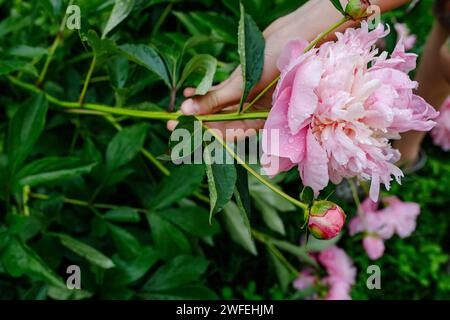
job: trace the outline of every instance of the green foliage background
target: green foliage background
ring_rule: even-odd
[[[18,78],[62,101],[77,101],[94,54],[97,60],[85,101],[135,110],[165,110],[175,97],[175,107],[181,103],[181,96],[166,88],[177,84],[192,57],[203,57],[191,63],[198,66],[179,87],[198,85],[217,64],[214,82],[223,81],[238,64],[237,35],[239,4],[236,0],[184,0],[180,1],[136,0],[128,16],[103,39],[99,39],[113,9],[114,1],[80,0],[73,2],[81,7],[83,25],[80,33],[65,29],[43,82],[38,80],[52,43],[57,35],[68,0],[0,0],[0,274],[0,299],[83,299],[88,297],[107,299],[233,298],[258,299],[294,299],[302,297],[290,286],[297,270],[311,262],[300,245],[302,212],[250,179],[251,214],[248,219],[254,231],[251,238],[245,216],[233,202],[215,215],[210,227],[205,167],[199,165],[175,167],[168,162],[159,163],[154,157],[167,153],[169,135],[162,121],[137,120],[123,116],[83,115],[68,112],[37,91],[33,93],[13,81]],[[391,193],[421,205],[417,231],[409,238],[388,240],[386,256],[376,262],[382,268],[382,290],[369,291],[366,287],[366,267],[372,263],[364,253],[359,239],[343,235],[339,243],[353,259],[358,269],[358,280],[352,292],[354,299],[450,299],[449,234],[450,222],[448,188],[450,184],[450,166],[448,156],[427,141],[424,145],[429,159],[424,169],[405,178],[401,186],[395,186]],[[404,7],[383,16],[386,22],[406,22],[419,39],[413,50],[420,54],[433,21],[430,0],[422,0],[411,13]],[[296,9],[302,1],[280,0],[248,0],[242,2],[261,30],[275,19]],[[65,284],[68,265],[79,265],[82,271],[82,291],[67,291]],[[276,179],[287,193],[294,195],[301,191],[296,171]],[[333,197],[351,217],[355,210],[354,203]],[[213,173],[223,178],[229,168],[215,168]],[[387,39],[387,48],[393,48],[396,36],[393,32]]]

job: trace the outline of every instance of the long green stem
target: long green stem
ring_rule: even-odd
[[[80,106],[79,102],[75,102],[63,101],[47,93],[34,85],[22,81],[14,77],[8,76],[8,79],[14,84],[28,91],[36,93],[43,93],[49,102],[61,107],[66,108],[68,112],[73,113],[97,115],[101,115],[108,114],[150,119],[159,120],[176,120],[184,114],[179,113],[175,113],[151,111],[146,111],[123,108],[109,106],[91,103],[84,104],[82,109],[79,108]],[[248,119],[266,119],[268,115],[268,112],[253,112],[239,115],[233,113],[224,113],[196,116],[199,121],[213,122],[220,121],[228,121]]]
[[[65,203],[79,206],[90,207],[101,209],[106,209],[108,210],[120,208],[120,206],[112,205],[108,204],[94,203],[89,203],[91,202],[76,199],[68,198],[64,198],[63,201]],[[50,196],[45,194],[34,193],[30,192],[29,196],[33,198],[42,200],[46,200],[50,199]],[[144,209],[140,208],[131,208],[138,212],[145,213],[149,212],[148,211]]]
[[[60,25],[56,36],[47,56],[44,66],[39,76],[37,83],[40,86],[43,82],[47,73],[50,63],[55,53],[57,48],[62,40],[63,34],[67,19],[67,14],[65,13],[62,21]],[[73,0],[69,1],[69,6],[73,5]]]
[[[82,105],[84,104],[85,96],[91,79],[96,63],[96,56],[94,55],[89,68],[88,73],[84,82],[84,83],[79,99],[79,104]]]
[[[258,180],[270,189],[276,193],[290,202],[304,210],[308,210],[308,205],[292,197],[285,193],[280,189],[265,179],[245,162],[239,155],[235,153],[233,149],[226,143],[223,140],[215,131],[210,129],[209,127],[205,126],[205,127],[223,146],[231,156],[251,174]]]
[[[336,23],[330,27],[322,33],[313,41],[310,44],[304,51],[305,54],[307,52],[314,48],[317,44],[331,33],[348,21],[349,21],[349,17],[344,17]],[[263,90],[240,112],[244,113],[250,109],[257,102],[272,88],[277,84],[280,79],[280,75],[276,78]]]

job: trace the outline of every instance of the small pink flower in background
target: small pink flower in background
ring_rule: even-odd
[[[416,203],[400,201],[397,197],[386,197],[382,200],[385,204],[385,208],[378,210],[378,204],[373,202],[369,198],[364,201],[361,206],[361,210],[360,214],[352,219],[349,224],[350,235],[352,236],[358,233],[367,233],[363,239],[363,246],[369,257],[373,260],[380,258],[384,253],[384,241],[389,239],[395,234],[402,238],[410,236],[416,228],[416,221],[417,217],[420,213],[420,206]]]
[[[432,130],[431,134],[434,144],[439,146],[445,151],[450,151],[450,97],[448,97],[441,108],[439,117],[436,120],[437,126]]]
[[[407,25],[403,23],[396,23],[395,22],[394,27],[398,35],[398,39],[403,39],[405,50],[411,50],[414,46],[417,40],[417,38],[415,35],[411,35],[409,29]]]
[[[368,235],[363,238],[363,247],[370,259],[375,260],[380,259],[383,255],[385,250],[384,241],[382,238],[377,235]]]
[[[344,179],[357,177],[363,180],[371,180],[370,196],[374,201],[378,200],[380,183],[389,188],[393,175],[398,182],[404,173],[394,164],[400,157],[399,152],[392,148],[389,139],[398,138],[400,133],[411,130],[430,131],[436,124],[432,121],[438,114],[429,104],[412,92],[419,85],[410,79],[407,73],[415,68],[417,55],[405,53],[403,40],[399,42],[390,58],[385,52],[378,56],[374,45],[377,40],[383,38],[387,33],[382,25],[370,33],[367,23],[363,22],[360,29],[347,29],[344,34],[336,33],[338,41],[325,43],[319,48],[303,53],[308,44],[304,41],[294,41],[289,43],[278,61],[281,77],[273,97],[273,107],[266,122],[263,137],[263,166],[271,164],[268,174],[272,176],[297,166],[304,185],[312,188],[316,195],[331,182],[338,184]],[[279,136],[278,142],[271,139],[270,130],[278,130]]]
[[[298,279],[294,283],[294,287],[300,290],[304,290],[310,287],[319,284],[328,286],[328,292],[324,298],[327,300],[347,300],[351,299],[350,293],[352,285],[355,283],[356,277],[356,269],[353,265],[353,263],[344,251],[336,246],[332,246],[322,251],[313,257],[324,267],[327,272],[327,276],[320,280],[313,272],[311,269],[306,269],[301,272]],[[312,297],[317,299],[317,296]]]
[[[298,290],[305,290],[315,285],[318,279],[313,273],[314,272],[310,269],[306,269],[301,272],[300,273],[298,278],[294,281],[293,286]]]
[[[333,203],[329,201],[315,201],[311,208],[308,222],[308,226],[309,230],[313,236],[319,239],[324,240],[328,240],[333,238],[337,236],[341,231],[343,227],[345,222],[346,216],[344,212],[340,207]]]

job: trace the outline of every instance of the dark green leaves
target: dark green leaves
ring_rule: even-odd
[[[84,258],[94,265],[104,269],[109,269],[115,266],[114,262],[102,253],[96,249],[89,245],[85,243],[75,239],[67,235],[61,234],[55,234],[56,237],[58,237],[62,245],[80,256]]]
[[[37,94],[31,99],[24,103],[15,114],[10,124],[8,134],[8,156],[9,170],[11,175],[15,173],[21,166],[24,161],[32,151],[32,148],[42,132],[44,128],[48,105],[47,100],[43,94]]]
[[[232,240],[239,244],[245,249],[251,253],[257,255],[256,247],[253,239],[252,238],[251,231],[247,217],[243,211],[239,209],[237,205],[233,202],[229,202],[224,208],[223,213],[223,217],[225,225]]]
[[[104,29],[102,36],[102,38],[105,38],[107,34],[125,19],[127,18],[127,17],[131,12],[136,1],[132,0],[116,0],[113,9]]]
[[[216,299],[217,297],[215,293],[200,283],[201,278],[205,273],[208,267],[208,263],[204,258],[184,255],[185,256],[179,256],[170,261],[156,271],[143,287],[144,292],[143,297],[150,299]]]
[[[197,87],[195,93],[197,95],[202,95],[206,94],[211,87],[213,83],[215,72],[216,72],[217,62],[216,58],[215,58],[210,55],[202,54],[193,57],[186,65],[177,86],[179,89],[191,74],[198,73],[202,74],[202,78]]]
[[[166,177],[156,188],[156,193],[151,200],[150,207],[155,210],[166,207],[194,193],[199,187],[203,179],[205,172],[204,165],[182,165],[173,170],[170,176]]]
[[[92,48],[95,56],[97,65],[102,65],[106,61],[117,53],[117,47],[114,41],[107,39],[101,39],[98,35],[94,30],[89,30],[86,35],[86,39],[88,43]]]
[[[163,60],[159,55],[153,48],[143,44],[133,45],[135,44],[125,44],[120,46],[119,47],[120,53],[127,58],[132,61],[140,65],[153,72],[161,78],[168,87],[171,87],[171,82]]]
[[[22,168],[14,178],[13,190],[17,192],[24,186],[27,185],[31,187],[38,185],[68,178],[78,175],[90,172],[92,168],[95,164],[84,161],[77,158],[66,158],[50,157],[34,161],[23,168]]]
[[[160,254],[163,259],[169,259],[181,254],[186,254],[190,253],[191,249],[190,243],[187,238],[182,231],[175,226],[171,223],[164,219],[156,213],[151,213],[147,216],[149,222],[155,247]]]
[[[30,248],[20,240],[14,237],[11,237],[7,245],[3,250],[1,254],[1,261],[7,272],[14,277],[19,277],[26,274],[26,275],[43,280],[49,284],[59,287],[65,288],[65,285],[60,277]]]
[[[208,180],[210,199],[210,217],[224,208],[224,207],[230,200],[233,195],[237,177],[236,170],[234,164],[219,164],[213,163],[212,151],[219,152],[216,148],[212,147],[216,144],[212,143],[205,148],[204,153],[204,157],[206,165],[206,173]],[[223,152],[227,153],[224,149]]]
[[[144,124],[138,124],[133,126],[126,128],[117,133],[109,144],[106,153],[106,163],[108,171],[110,172],[118,168],[132,160],[137,154],[143,146],[148,129],[148,125]]]
[[[238,41],[238,47],[240,58],[241,68],[244,84],[243,93],[240,104],[239,110],[241,110],[251,90],[259,81],[262,74],[264,63],[264,57],[265,41],[261,32],[251,16],[245,13],[244,7],[241,3],[241,16],[239,24]]]

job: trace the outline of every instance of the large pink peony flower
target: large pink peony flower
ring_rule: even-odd
[[[441,107],[439,116],[436,120],[437,124],[435,128],[432,130],[431,134],[435,145],[441,146],[444,151],[450,151],[450,98],[449,96],[442,107]]]
[[[297,166],[304,185],[309,186],[315,191],[316,195],[331,181],[336,184],[344,178],[357,177],[364,180],[372,180],[370,194],[373,201],[378,199],[380,182],[388,188],[393,176],[399,181],[403,174],[394,164],[399,158],[399,152],[391,147],[388,139],[399,138],[399,133],[411,130],[428,131],[436,124],[431,120],[439,114],[421,98],[413,94],[413,89],[417,88],[417,83],[411,80],[406,73],[415,68],[416,55],[405,53],[403,41],[400,41],[389,59],[384,51],[379,57],[373,44],[388,33],[381,24],[376,30],[369,32],[367,23],[363,22],[360,29],[349,29],[343,34],[337,32],[337,42],[327,42],[319,48],[303,53],[308,44],[304,41],[292,41],[286,47],[278,62],[278,66],[281,71],[281,77],[273,97],[273,107],[266,122],[263,138],[263,155],[261,162],[271,176]],[[274,130],[279,134],[279,139],[272,139]]]
[[[409,202],[404,202],[393,196],[382,199],[386,206],[382,210],[377,210],[378,204],[373,202],[369,198],[364,201],[361,206],[361,210],[360,214],[352,219],[349,224],[350,236],[363,232],[368,234],[363,238],[363,246],[369,257],[373,260],[380,258],[384,253],[384,245],[383,241],[389,239],[395,234],[403,238],[410,236],[416,228],[416,221],[417,217],[420,213],[420,207],[417,203]]]

